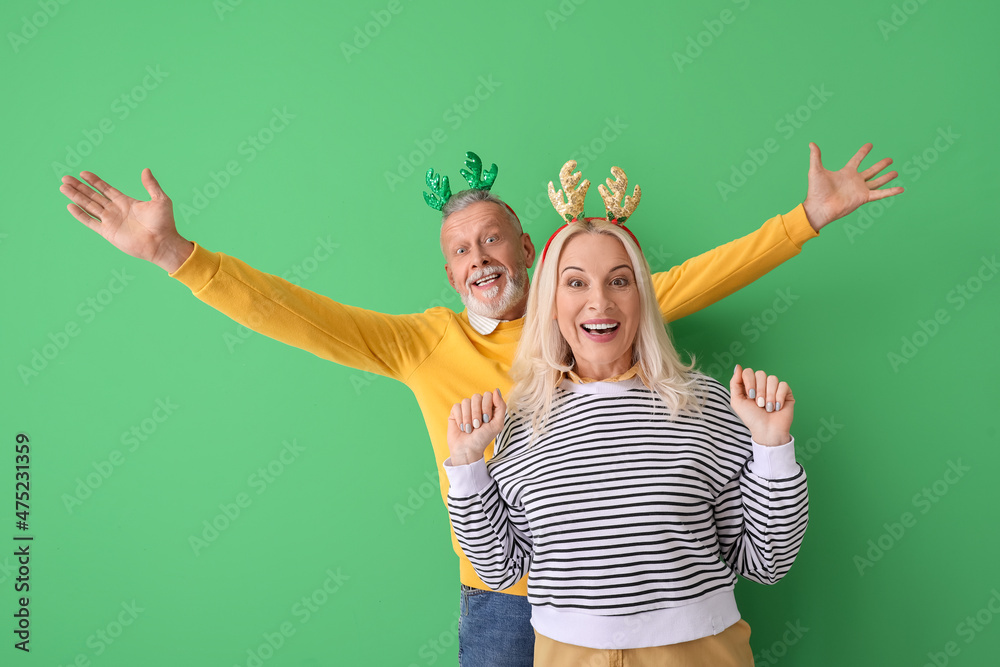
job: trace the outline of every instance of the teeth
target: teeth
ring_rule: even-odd
[[[488,277],[476,282],[475,284],[481,286],[489,283],[495,280],[499,277],[499,274],[493,274]]]
[[[617,327],[617,324],[585,324],[582,325],[585,329],[593,331],[602,330],[612,329]]]

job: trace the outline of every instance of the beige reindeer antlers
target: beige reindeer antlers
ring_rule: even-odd
[[[581,172],[572,173],[578,163],[574,160],[570,160],[564,164],[559,173],[560,182],[565,190],[565,203],[563,199],[563,190],[556,191],[553,182],[549,182],[548,189],[549,197],[555,209],[568,221],[583,215],[585,195],[590,185],[589,180],[585,180],[575,189],[582,176]]]
[[[608,189],[599,184],[598,189],[604,202],[608,215],[607,220],[621,224],[632,214],[638,205],[641,198],[641,190],[637,184],[631,196],[625,196],[628,184],[627,177],[619,167],[613,166],[610,171],[615,178],[614,183],[610,178],[606,179]],[[624,200],[619,205],[618,200],[624,195]]]

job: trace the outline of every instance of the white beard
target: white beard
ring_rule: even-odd
[[[527,289],[527,281],[523,271],[518,271],[517,275],[521,278],[520,282],[516,279],[503,267],[494,267],[481,269],[469,277],[466,286],[468,291],[460,294],[462,302],[469,311],[481,316],[498,320],[523,298]],[[484,303],[473,295],[471,284],[492,273],[500,273],[506,277],[505,288],[498,301],[491,304]],[[495,286],[483,293],[483,297],[491,299],[495,298],[499,290],[499,286]]]

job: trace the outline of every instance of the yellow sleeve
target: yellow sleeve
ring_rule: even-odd
[[[674,321],[706,307],[744,287],[799,253],[803,243],[819,235],[808,222],[803,206],[800,204],[788,214],[775,216],[767,221],[756,231],[690,259],[669,271],[653,274],[653,285],[665,322]]]
[[[194,251],[177,270],[169,275],[186,285],[197,298],[249,329],[339,364],[405,381],[441,340],[450,321],[444,309],[433,309],[422,314],[408,315],[388,315],[342,304],[294,284],[280,277],[262,272],[233,257],[206,249],[195,243]]]

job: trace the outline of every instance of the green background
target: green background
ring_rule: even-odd
[[[891,156],[907,193],[832,224],[796,258],[735,295],[673,325],[677,344],[724,378],[732,361],[712,357],[738,343],[747,351],[738,361],[787,377],[799,400],[794,430],[810,484],[811,524],[794,569],[774,588],[741,582],[737,594],[759,665],[925,665],[993,665],[1000,645],[998,550],[997,355],[999,284],[994,263],[1000,241],[995,212],[998,7],[988,2],[556,2],[459,3],[429,2],[58,2],[11,0],[3,4],[4,154],[0,262],[4,291],[1,504],[12,509],[14,436],[25,431],[32,444],[31,654],[13,650],[13,546],[0,548],[2,665],[244,665],[284,622],[295,630],[263,665],[456,665],[457,568],[428,438],[414,399],[403,385],[334,365],[237,327],[155,266],[127,257],[71,217],[58,187],[61,175],[89,169],[130,195],[147,199],[138,175],[149,166],[173,200],[181,234],[274,274],[309,268],[302,285],[341,301],[389,313],[416,312],[436,304],[462,308],[444,279],[435,214],[422,203],[422,173],[431,165],[458,182],[463,153],[470,148],[501,167],[495,191],[512,204],[538,245],[559,222],[543,191],[572,156],[596,183],[618,164],[645,193],[633,225],[656,271],[748,233],[806,196],[809,140],[821,146],[826,167],[837,170],[868,140],[875,146],[864,166]],[[189,541],[243,492],[252,503],[196,555]],[[718,189],[770,138],[779,146],[731,193]],[[340,588],[305,618],[296,604],[322,587],[329,571],[341,576]],[[243,144],[271,122],[275,108],[294,117],[253,154]],[[79,503],[66,504],[88,477],[101,482]],[[222,188],[210,186],[231,160],[240,170]],[[320,238],[338,247],[323,261],[311,262]],[[275,465],[286,441],[301,448],[291,463]],[[12,511],[0,520],[4,545],[16,534]],[[158,400],[176,405],[162,423],[151,420]],[[23,372],[47,346],[51,357],[36,374]],[[920,328],[939,311],[945,321],[928,337]],[[118,294],[107,290],[117,270],[128,281]],[[281,473],[262,484],[254,474],[270,465]],[[132,428],[147,429],[139,446],[125,444]],[[782,293],[793,302],[783,313],[773,308]]]

